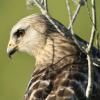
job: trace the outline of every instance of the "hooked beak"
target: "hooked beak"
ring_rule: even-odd
[[[12,55],[17,51],[17,47],[9,47],[8,45],[7,49],[7,53],[9,57],[10,59]]]

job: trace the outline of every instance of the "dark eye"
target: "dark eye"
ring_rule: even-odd
[[[25,34],[25,30],[23,29],[19,29],[18,31],[17,29],[17,33],[16,31],[14,35],[18,38],[24,35]]]

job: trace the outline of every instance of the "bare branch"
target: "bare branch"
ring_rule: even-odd
[[[93,68],[92,64],[93,66],[92,61],[90,54],[87,54],[88,64],[88,83],[86,91],[86,96],[87,100],[91,100],[91,96],[93,87]]]
[[[93,23],[92,27],[90,40],[89,43],[87,50],[87,54],[88,64],[88,83],[86,91],[86,96],[88,100],[90,100],[92,92],[93,86],[93,70],[94,72],[93,67],[93,62],[91,58],[92,58],[91,55],[91,50],[93,45],[95,34],[96,30],[95,32],[96,28],[96,13],[95,0],[91,0],[92,8],[92,19]]]

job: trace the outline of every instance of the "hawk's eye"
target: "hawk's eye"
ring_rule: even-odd
[[[17,30],[17,31],[14,35],[18,38],[24,35],[25,31],[24,29],[21,29]]]

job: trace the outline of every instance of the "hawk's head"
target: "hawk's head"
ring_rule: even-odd
[[[47,21],[43,15],[32,15],[27,17],[26,17],[22,19],[13,27],[11,31],[10,38],[8,45],[7,50],[8,55],[10,56],[16,52],[17,51],[19,51],[26,52],[35,56],[40,48],[43,48],[44,43],[45,44],[47,29],[46,21]]]
[[[79,51],[79,50],[73,40],[69,37],[66,38],[60,34],[59,33],[49,21],[42,15],[33,15],[26,17],[22,19],[13,27],[11,31],[10,38],[8,45],[7,50],[8,55],[11,57],[11,55],[15,53],[17,51],[27,52],[29,54],[33,55],[36,59],[36,63],[39,64],[41,63],[42,65],[45,61],[45,63],[56,62],[62,58],[62,57],[76,55]]]

